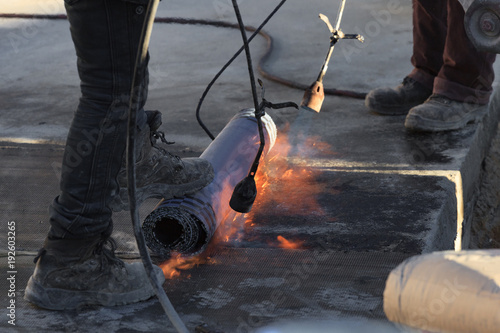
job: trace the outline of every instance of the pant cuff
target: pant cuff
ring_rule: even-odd
[[[491,96],[492,90],[482,90],[476,89],[462,85],[461,84],[444,79],[445,78],[435,77],[434,84],[433,93],[441,95],[456,101],[483,105],[488,104],[490,96]]]
[[[421,70],[417,68],[414,68],[413,70],[408,76],[421,84],[430,90],[433,90],[435,76]]]

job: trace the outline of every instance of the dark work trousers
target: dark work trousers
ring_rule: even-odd
[[[137,1],[111,0],[65,0],[66,9],[72,38],[76,50],[78,71],[81,83],[81,96],[68,135],[64,153],[59,196],[55,198],[49,210],[51,228],[49,232],[49,239],[86,239],[110,236],[112,229],[112,213],[109,204],[113,196],[119,192],[116,178],[121,166],[126,145],[128,108],[135,60],[146,8]],[[146,117],[142,102],[137,119],[138,128],[145,127]],[[143,84],[134,91],[142,91],[145,102],[147,91],[147,69]]]
[[[433,93],[443,95],[453,100],[472,103],[487,104],[492,91],[492,83],[494,79],[494,73],[492,65],[495,60],[496,55],[491,53],[479,52],[473,45],[467,37],[464,26],[464,10],[458,0],[413,0],[413,55],[411,59],[414,69],[409,76],[426,86],[433,89]]]

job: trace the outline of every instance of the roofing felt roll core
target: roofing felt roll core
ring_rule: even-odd
[[[235,115],[203,153],[200,157],[206,159],[212,164],[215,174],[214,180],[207,187],[192,195],[161,201],[155,210],[147,216],[142,226],[147,245],[152,252],[163,257],[168,257],[173,251],[184,254],[196,254],[202,252],[211,239],[220,224],[232,210],[228,204],[236,184],[247,176],[257,153],[260,143],[257,120],[255,117],[253,108],[242,110]],[[263,153],[263,158],[270,150],[276,141],[277,131],[275,124],[269,115],[261,116],[266,144]]]

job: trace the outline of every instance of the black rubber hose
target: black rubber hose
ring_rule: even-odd
[[[249,47],[249,42],[246,35],[245,28],[237,2],[237,0],[232,0],[233,5],[238,22],[238,24],[242,38],[246,56],[247,64],[249,75],[251,88],[255,111],[255,117],[257,120],[260,139],[259,149],[251,170],[256,169],[265,145],[265,141],[262,123],[261,118],[263,114],[259,104],[255,79],[252,62],[251,55]],[[254,177],[254,174],[250,176]]]
[[[141,257],[149,279],[162,306],[165,312],[175,328],[181,333],[188,333],[187,329],[172,305],[161,284],[156,275],[145,241],[140,222],[138,209],[136,201],[135,152],[136,121],[137,107],[140,103],[142,96],[133,88],[141,84],[143,77],[145,60],[149,43],[149,39],[151,32],[154,19],[159,0],[150,0],[147,7],[146,13],[146,17],[142,31],[134,71],[128,115],[127,162],[127,178],[130,210],[134,232]],[[62,14],[56,15],[20,14],[0,14],[0,18],[35,19],[45,19],[58,20],[67,19],[67,16]]]
[[[257,29],[251,26],[246,26],[245,30],[254,33],[247,39],[250,43],[256,35],[261,35],[266,41],[266,49],[264,54],[259,60],[257,69],[262,77],[289,87],[301,90],[309,89],[309,85],[286,79],[272,73],[266,69],[266,63],[269,59],[273,50],[273,39],[269,34],[262,30],[264,26],[283,4],[287,0],[282,0],[278,5]],[[166,17],[155,18],[155,22],[169,24],[202,25],[217,27],[237,29],[239,28],[238,24],[221,21],[212,20],[194,19]],[[243,45],[229,61],[225,64],[208,85],[201,97],[196,112],[196,117],[199,124],[213,141],[214,136],[205,125],[201,119],[200,115],[201,105],[212,86],[219,77],[244,49]],[[57,20],[66,19],[66,15],[60,14],[18,14],[0,13],[0,18],[35,19],[44,19]],[[365,99],[366,92],[328,88],[330,89],[324,89],[324,93],[328,95],[342,96],[359,99]]]
[[[150,0],[147,6],[144,24],[142,29],[134,68],[128,114],[127,143],[127,180],[130,212],[135,236],[139,251],[147,274],[151,284],[166,314],[176,329],[180,333],[188,333],[188,330],[171,303],[157,276],[148,251],[142,230],[139,215],[139,211],[136,199],[136,175],[135,164],[136,118],[138,110],[142,102],[143,97],[141,93],[141,89],[134,89],[142,84],[146,70],[146,62],[152,28],[159,0]]]
[[[309,86],[295,81],[285,79],[269,72],[265,67],[265,63],[269,59],[273,49],[273,38],[266,32],[247,25],[245,29],[251,32],[255,32],[252,36],[248,38],[249,42],[259,33],[267,42],[267,47],[265,53],[259,60],[257,69],[262,76],[267,79],[290,87],[302,90],[309,88]],[[163,17],[158,18],[155,18],[155,22],[161,23],[172,24],[201,25],[228,28],[238,28],[237,24],[222,21],[210,20]],[[0,18],[34,19],[50,19],[54,20],[61,19],[67,19],[66,15],[62,14],[18,14],[0,13]],[[348,90],[331,88],[329,89],[325,89],[325,94],[349,97],[353,98],[364,99],[366,95],[366,92],[359,92]],[[275,10],[279,9],[286,0],[281,2]],[[238,52],[238,56],[243,50],[243,46]],[[268,19],[265,20],[263,24],[267,23]]]
[[[214,136],[204,124],[200,118],[200,114],[201,106],[206,96],[210,90],[213,85],[220,76],[229,66],[241,53],[245,48],[244,44],[231,58],[218,72],[207,86],[201,97],[197,106],[196,113],[196,117],[199,124],[205,131],[210,138],[214,140]],[[248,38],[248,44],[252,41],[256,35],[260,34],[266,38],[267,42],[267,47],[265,55],[266,56],[270,55],[272,44],[272,40],[269,35],[263,32],[262,29],[275,14],[283,5],[287,0],[282,0],[275,8],[266,18],[257,29],[250,26],[244,26],[244,29],[251,32],[255,32]],[[241,25],[229,24],[224,22],[228,27],[241,29]],[[260,73],[261,67],[262,57],[259,61],[258,69]],[[220,23],[218,21],[212,23]]]

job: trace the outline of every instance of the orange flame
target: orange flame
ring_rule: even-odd
[[[324,184],[317,182],[316,179],[320,172],[312,168],[302,167],[294,165],[289,162],[292,146],[289,142],[287,135],[282,133],[278,137],[274,147],[267,158],[267,162],[262,164],[255,178],[258,190],[258,195],[252,211],[248,216],[252,219],[254,211],[258,211],[263,206],[275,207],[279,206],[286,214],[295,215],[324,215],[325,213],[323,209],[316,199],[317,195],[325,191]],[[300,148],[294,147],[293,148],[297,150],[292,153],[298,156],[311,155],[333,155],[328,144],[324,143],[313,137],[308,137],[300,146]]]
[[[229,243],[240,242],[243,236],[244,232],[245,224],[250,222],[245,219],[248,214],[241,214],[231,210],[227,217],[223,219],[218,227],[215,235],[211,242],[212,244]]]
[[[180,253],[174,253],[171,258],[160,265],[160,267],[163,271],[164,275],[166,279],[173,279],[181,276],[181,271],[190,269],[195,266],[209,262],[213,262],[210,257],[206,258],[202,258],[201,256],[186,257],[182,257]]]
[[[312,168],[300,167],[291,163],[289,157],[294,153],[297,157],[318,156],[330,156],[334,154],[328,144],[322,142],[315,137],[304,138],[299,146],[292,147],[286,133],[280,133],[273,148],[266,158],[266,162],[261,164],[255,177],[258,193],[256,200],[250,213],[244,214],[237,213],[231,210],[223,217],[215,235],[209,245],[210,248],[223,244],[238,242],[242,240],[246,228],[251,228],[258,224],[256,213],[265,209],[270,209],[278,213],[282,212],[287,215],[322,215],[326,214],[316,199],[317,195],[325,191],[325,185],[317,181],[318,171]],[[173,279],[181,276],[182,272],[200,264],[215,263],[213,259],[200,256],[188,257],[183,257],[179,254],[173,254],[172,258],[160,265],[167,279]],[[287,239],[279,235],[276,240],[268,245],[286,249],[298,249],[303,248],[304,241]],[[220,196],[222,200],[229,202],[232,192],[232,188],[228,183],[223,186],[223,190]]]
[[[302,241],[294,241],[288,240],[282,236],[280,235],[276,237],[279,243],[278,247],[285,249],[300,249],[302,246],[304,242]]]
[[[271,209],[276,212],[281,212],[285,215],[298,215],[302,216],[319,215],[325,215],[325,211],[317,200],[317,195],[326,191],[323,183],[317,181],[317,176],[321,173],[313,168],[294,165],[291,161],[290,156],[330,156],[334,155],[328,144],[321,141],[316,137],[303,138],[300,145],[292,146],[289,141],[287,133],[280,133],[273,148],[267,156],[265,163],[261,163],[255,178],[258,194],[250,213],[240,214],[232,211],[223,219],[211,244],[227,244],[241,241],[247,229],[255,226],[258,222],[256,213]],[[285,247],[287,240],[279,235],[280,247]],[[287,244],[294,248],[293,244]],[[230,188],[226,191],[232,192]]]

